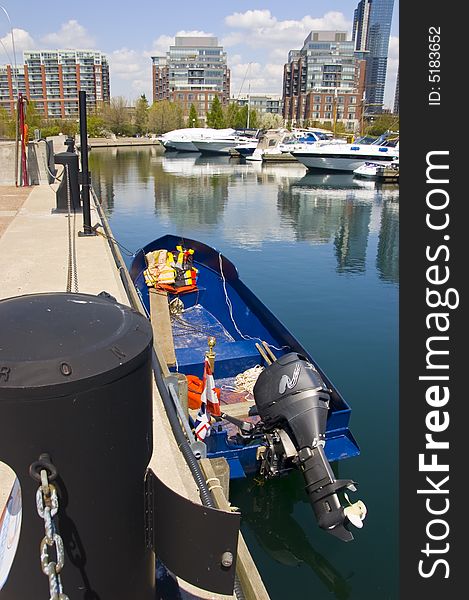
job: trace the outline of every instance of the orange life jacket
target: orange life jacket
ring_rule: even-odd
[[[189,408],[194,409],[199,409],[201,405],[201,396],[203,389],[203,381],[196,376],[192,375],[185,375],[188,383],[188,404]],[[220,400],[220,388],[215,387],[215,391],[219,400]]]

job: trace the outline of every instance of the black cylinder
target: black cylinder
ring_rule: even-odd
[[[83,211],[83,235],[94,235],[91,225],[90,200],[90,186],[91,180],[88,165],[88,149],[87,120],[86,92],[82,89],[79,93],[79,115],[80,137],[80,142],[81,164],[82,170],[81,174]]]
[[[73,152],[66,151],[54,155],[54,160],[55,164],[60,164],[64,165],[64,172],[59,186],[56,193],[56,209],[60,211],[68,211],[68,197],[70,194],[70,209],[75,211],[80,209],[80,195],[78,174],[79,172],[79,162],[78,155]]]
[[[35,495],[39,484],[28,475],[29,466],[44,453],[48,453],[58,472],[56,482],[59,500],[57,526],[65,546],[65,564],[61,574],[64,591],[72,600],[127,600],[134,598],[149,600],[154,598],[154,555],[145,545],[144,476],[152,451],[152,378],[151,363],[152,331],[148,320],[128,307],[103,297],[84,294],[50,293],[23,296],[0,301],[0,367],[0,458],[14,470],[20,482],[22,494],[22,524],[18,550],[9,575],[0,597],[10,600],[31,600],[48,596],[49,584],[40,567],[39,544],[44,536],[44,522],[36,512]],[[51,548],[51,561],[56,554]]]

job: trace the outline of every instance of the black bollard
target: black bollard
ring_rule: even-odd
[[[150,323],[135,311],[106,297],[85,294],[45,293],[0,300],[0,458],[14,470],[20,482],[22,497],[22,523],[18,549],[6,583],[0,594],[2,600],[30,600],[49,597],[49,579],[41,570],[39,545],[45,534],[44,520],[37,513],[35,496],[40,484],[29,475],[29,467],[42,455],[47,454],[57,474],[53,482],[57,487],[59,506],[55,519],[65,547],[65,560],[61,575],[64,593],[72,600],[153,600],[155,595],[154,554],[145,544],[144,476],[152,451],[152,380],[151,361],[152,333]],[[51,546],[48,559],[55,560],[55,549]]]
[[[67,151],[55,154],[54,159],[55,164],[60,164],[64,165],[63,175],[59,186],[56,193],[56,211],[68,211],[70,202],[70,211],[76,211],[80,209],[79,171],[79,159],[76,153],[67,150]]]

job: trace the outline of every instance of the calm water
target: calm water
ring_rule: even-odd
[[[366,502],[369,512],[363,530],[354,530],[356,540],[346,545],[318,529],[305,495],[301,476],[297,473],[261,486],[252,481],[232,483],[232,502],[243,510],[242,530],[273,600],[296,599],[381,600],[398,598],[398,506],[397,502],[398,458],[398,284],[399,192],[396,186],[377,188],[374,183],[355,181],[351,175],[308,174],[301,165],[291,164],[265,167],[255,164],[242,164],[230,158],[207,159],[196,155],[162,155],[158,148],[135,150],[107,149],[91,151],[90,160],[94,188],[101,195],[116,239],[133,251],[166,232],[197,239],[215,247],[235,263],[242,279],[313,354],[353,408],[351,426],[362,452],[361,456],[339,463],[339,477],[355,479],[359,485],[358,497]]]

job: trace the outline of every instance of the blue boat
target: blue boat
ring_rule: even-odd
[[[177,366],[170,370],[202,378],[208,337],[216,338],[214,371],[215,385],[221,388],[220,402],[222,415],[211,428],[210,435],[204,439],[208,458],[224,457],[228,461],[231,478],[240,478],[260,473],[266,477],[276,476],[296,467],[303,471],[311,501],[320,525],[344,540],[354,539],[342,526],[343,514],[336,492],[345,488],[355,490],[352,481],[336,481],[328,463],[359,455],[360,450],[349,428],[351,409],[339,392],[306,349],[241,280],[234,265],[217,250],[198,241],[173,235],[165,235],[149,243],[134,256],[130,269],[130,275],[147,311],[150,316],[150,295],[144,273],[148,266],[146,254],[163,249],[174,252],[178,245],[193,250],[192,261],[197,273],[196,287],[183,293],[168,293],[168,300],[178,302],[182,313],[171,321]],[[254,388],[255,403],[246,399],[246,394],[233,392],[235,377],[256,367],[264,369]],[[342,511],[342,516],[331,525],[321,512],[321,501],[326,512]],[[229,414],[235,403],[236,418]],[[311,481],[313,471],[317,481]],[[315,464],[309,471],[308,463]],[[329,493],[323,492],[330,485]]]

